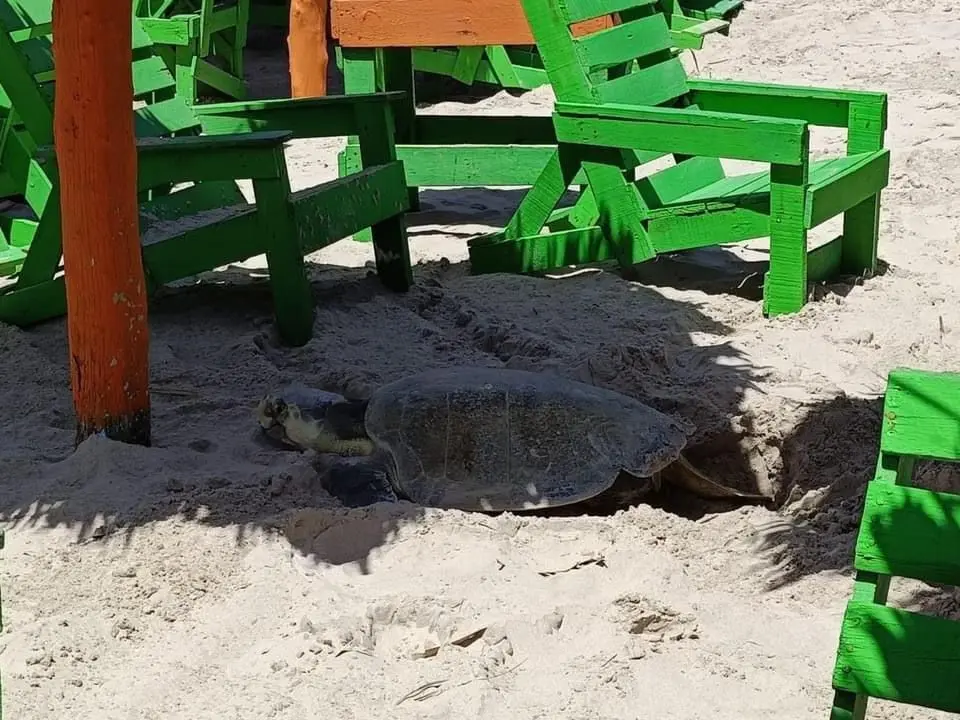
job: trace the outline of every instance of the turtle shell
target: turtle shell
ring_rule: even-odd
[[[396,489],[410,500],[428,506],[468,510],[503,511],[559,506],[585,500],[609,488],[621,470],[641,478],[650,476],[677,459],[692,429],[686,422],[665,415],[635,399],[613,391],[548,374],[494,368],[458,367],[426,371],[386,385],[374,393],[365,412],[367,434],[393,457]]]

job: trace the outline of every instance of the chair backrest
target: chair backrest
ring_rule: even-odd
[[[835,689],[865,704],[866,698],[873,697],[955,713],[960,712],[960,685],[956,681],[960,668],[960,621],[885,606],[890,579],[895,576],[960,587],[960,495],[911,487],[916,460],[931,459],[950,462],[960,462],[960,374],[897,370],[890,373],[885,399],[878,466],[874,479],[869,483],[855,551],[856,585],[843,620],[833,681]],[[847,707],[851,704],[838,699],[837,704]]]
[[[52,144],[52,124],[55,77],[51,28],[52,0],[0,0],[0,65],[4,68],[0,76],[0,91],[6,92],[18,116],[38,145]],[[176,95],[176,82],[138,20],[133,18],[132,77],[134,98],[144,104],[135,110],[135,131],[140,138],[199,133],[201,126],[196,114],[186,101]]]
[[[668,21],[658,0],[521,0],[547,74],[559,102],[627,103],[632,105],[675,106],[682,104],[688,92],[685,69],[674,51]],[[585,35],[575,36],[570,27],[588,20],[617,14],[620,23]]]

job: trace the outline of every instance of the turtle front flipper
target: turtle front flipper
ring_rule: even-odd
[[[268,438],[279,444],[305,450],[349,456],[359,456],[370,455],[373,451],[373,444],[363,429],[362,421],[366,403],[350,401],[339,395],[323,391],[300,388],[294,388],[277,394],[264,396],[257,405],[256,414],[259,425]]]
[[[361,458],[336,458],[328,460],[324,468],[317,468],[321,475],[321,484],[326,491],[347,507],[362,507],[381,502],[397,502],[399,498],[390,480],[392,470],[390,457],[382,453],[376,453],[372,456]]]

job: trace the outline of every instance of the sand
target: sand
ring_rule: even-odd
[[[346,240],[310,257],[318,309],[315,339],[299,350],[275,343],[261,258],[164,294],[151,311],[154,446],[145,450],[92,437],[74,452],[64,323],[54,322],[27,332],[0,325],[0,505],[8,542],[0,557],[5,631],[0,639],[5,711],[20,720],[97,717],[106,719],[494,718],[561,719],[827,717],[839,620],[851,586],[849,566],[863,488],[873,466],[885,375],[895,365],[956,370],[958,265],[960,9],[949,1],[865,0],[853,6],[814,0],[753,0],[735,22],[731,38],[712,38],[696,58],[701,76],[884,89],[891,94],[892,179],[883,203],[881,253],[886,271],[864,283],[825,285],[804,312],[774,321],[761,317],[755,266],[715,250],[642,266],[631,282],[609,265],[564,277],[469,276],[464,239],[502,221],[520,196],[515,190],[426,192],[423,213],[410,217],[417,286],[403,297],[383,291],[369,271],[371,247]],[[384,382],[426,368],[466,363],[545,370],[622,390],[696,424],[690,457],[724,483],[775,494],[776,508],[707,505],[676,496],[630,507],[612,502],[566,516],[500,517],[425,509],[404,503],[349,510],[325,493],[310,457],[265,448],[257,442],[251,407],[263,393],[289,380],[361,396]],[[338,140],[294,143],[288,154],[298,188],[335,176]],[[433,110],[549,112],[549,90],[514,98],[501,94],[474,104],[444,103]],[[960,617],[955,599],[934,588],[906,583],[895,586],[897,603]],[[252,50],[250,69],[263,93],[282,92],[282,56]],[[930,718],[934,713],[876,703],[874,718]],[[838,137],[817,135],[818,151],[838,149]],[[948,486],[951,477],[927,472],[927,480]],[[740,254],[762,256],[759,242]]]

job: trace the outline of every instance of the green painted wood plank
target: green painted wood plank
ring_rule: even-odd
[[[855,568],[869,572],[917,579],[927,582],[960,586],[960,495],[935,492],[919,488],[905,487],[887,483],[869,482],[855,552]]]
[[[568,25],[579,22],[654,4],[658,0],[556,0],[556,7],[562,14],[563,21]],[[528,7],[527,0],[524,0],[524,8]],[[528,19],[531,13],[527,11]]]
[[[901,369],[890,371],[885,401],[881,443],[882,451],[894,454],[950,460],[960,460],[960,375]]]
[[[133,84],[135,97],[141,97],[156,92],[171,90],[175,87],[175,82],[168,69],[160,57],[155,56],[133,61]]]
[[[836,216],[880,192],[888,183],[890,164],[890,154],[887,149],[880,152],[849,156],[838,159],[830,169],[829,173],[821,179],[811,169],[811,182],[806,210],[806,227],[812,228],[831,218]]]
[[[601,102],[614,104],[621,103],[640,106],[649,105],[653,106],[671,102],[687,93],[686,72],[678,58],[670,57],[648,67],[634,70],[627,74],[594,86],[598,98]]]
[[[144,190],[162,183],[172,183],[244,179],[268,179],[276,176],[276,171],[273,160],[273,150],[283,145],[291,137],[290,133],[275,131],[243,134],[168,138],[156,140],[138,140],[137,147],[141,182],[150,182],[147,186],[141,185],[139,189]]]
[[[807,299],[808,290],[807,253],[807,230],[804,224],[804,207],[809,176],[807,161],[799,165],[773,164],[770,170],[770,267],[764,278],[764,312],[768,317],[800,311]],[[808,136],[805,135],[802,156],[806,161]]]
[[[654,14],[633,21],[625,22],[574,40],[574,44],[580,56],[582,65],[591,71],[608,68],[634,60],[640,57],[664,51],[672,47],[670,30],[661,14]]]
[[[397,145],[398,158],[404,163],[408,185],[412,187],[436,187],[529,186],[533,184],[555,151],[556,146],[527,146],[515,145],[499,146]],[[356,168],[360,151],[354,146],[348,146],[343,154],[347,167]],[[581,172],[574,180],[575,185],[585,182],[585,177]]]
[[[603,106],[575,105],[558,103],[554,122],[558,141],[630,149],[654,150],[685,155],[698,155],[798,165],[806,160],[809,133],[805,122],[662,108],[639,108],[628,106]]]
[[[841,270],[842,251],[844,239],[841,235],[808,252],[807,269],[807,277],[810,282],[820,282],[837,277]]]
[[[955,682],[960,673],[960,623],[947,619],[922,615],[871,603],[851,602],[847,607],[841,631],[836,667],[833,679],[834,687],[849,692],[956,713],[960,711],[960,683]]]
[[[815,126],[845,128],[848,124],[852,104],[886,110],[886,94],[867,92],[739,82],[690,79],[688,83],[692,99],[704,110],[805,120]]]
[[[652,243],[659,253],[664,253],[745,241],[768,235],[770,228],[768,196],[762,196],[753,202],[738,206],[726,205],[705,207],[703,212],[692,214],[679,213],[671,215],[662,215],[648,220],[648,229]]]
[[[502,271],[508,267],[510,272],[527,273],[543,272],[566,266],[587,264],[616,258],[616,252],[599,227],[587,227],[520,239],[504,240],[496,242],[472,240],[468,242],[472,273],[482,274]]]
[[[195,16],[182,16],[175,18],[141,18],[140,24],[151,43],[175,46],[188,46],[200,35],[200,27],[199,18]]]
[[[239,133],[251,131],[288,131],[293,138],[322,137],[335,137],[355,134],[358,125],[357,110],[365,105],[385,106],[405,101],[406,95],[401,92],[308,98],[243,101],[198,105],[191,108],[198,118],[205,133],[220,134]]]

